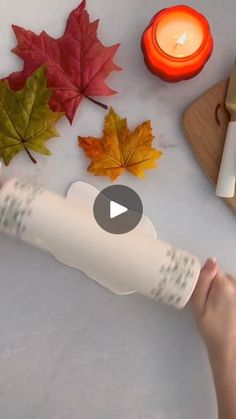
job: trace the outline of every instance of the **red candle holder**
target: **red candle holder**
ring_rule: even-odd
[[[210,57],[213,49],[213,39],[211,33],[210,26],[206,18],[201,14],[189,6],[180,5],[164,9],[157,13],[152,19],[149,25],[145,30],[142,36],[141,45],[145,62],[147,67],[153,74],[158,76],[164,80],[170,82],[175,82],[193,78],[201,71]],[[201,31],[202,40],[200,46],[196,50],[191,53],[181,57],[175,56],[175,45],[173,48],[173,56],[169,51],[165,51],[158,42],[157,38],[157,34],[161,24],[165,26],[165,22],[172,25],[173,29],[176,23],[183,25],[183,35],[176,42],[176,46],[184,49],[184,45],[183,38],[189,36],[184,31],[184,22],[191,23],[194,29]],[[188,43],[191,51],[191,41],[194,45],[194,36],[190,32]]]

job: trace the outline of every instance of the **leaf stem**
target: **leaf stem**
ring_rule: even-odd
[[[29,157],[32,162],[32,163],[37,164],[37,160],[34,158],[26,147],[24,147],[25,150]]]
[[[101,107],[106,110],[108,109],[108,106],[107,105],[100,102],[88,96],[85,96],[87,99]]]

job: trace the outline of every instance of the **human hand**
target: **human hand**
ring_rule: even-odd
[[[236,419],[236,322],[236,280],[231,275],[227,275],[221,272],[216,262],[208,260],[201,271],[197,286],[192,297],[192,306],[194,315],[200,332],[206,344],[212,369],[215,384],[218,403],[219,419]]]
[[[210,353],[220,352],[223,356],[232,350],[235,358],[236,356],[236,281],[232,276],[224,274],[220,271],[219,267],[215,261],[208,260],[201,271],[197,286],[192,297],[192,304],[193,310],[199,330],[204,339]]]

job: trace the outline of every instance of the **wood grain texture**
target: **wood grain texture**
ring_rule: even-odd
[[[210,180],[215,186],[217,182],[227,129],[229,120],[229,116],[224,108],[224,104],[227,91],[228,80],[224,80],[216,85],[200,97],[186,110],[183,116],[183,125],[185,136],[191,147],[202,168]],[[236,214],[236,194],[234,198],[226,199],[224,200]],[[218,104],[222,105],[221,106],[218,112],[220,122],[220,126],[217,122],[215,116],[215,111]]]

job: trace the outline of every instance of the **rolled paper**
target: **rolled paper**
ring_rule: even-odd
[[[218,197],[229,198],[233,197],[235,194],[236,170],[236,121],[230,121],[228,127],[222,158],[221,163],[217,184],[216,190],[216,194]]]
[[[98,191],[90,185],[82,182],[76,182],[69,190],[67,198],[51,192],[40,186],[36,186],[18,179],[12,179],[4,184],[0,191],[0,230],[17,237],[31,244],[49,252],[62,263],[81,270],[88,276],[115,293],[120,294],[139,293],[177,308],[183,308],[190,298],[198,280],[200,269],[199,259],[182,250],[173,248],[170,244],[157,239],[155,230],[150,220],[144,216],[138,226],[130,232],[125,234],[111,234],[104,231],[96,222],[93,215],[93,204]]]

